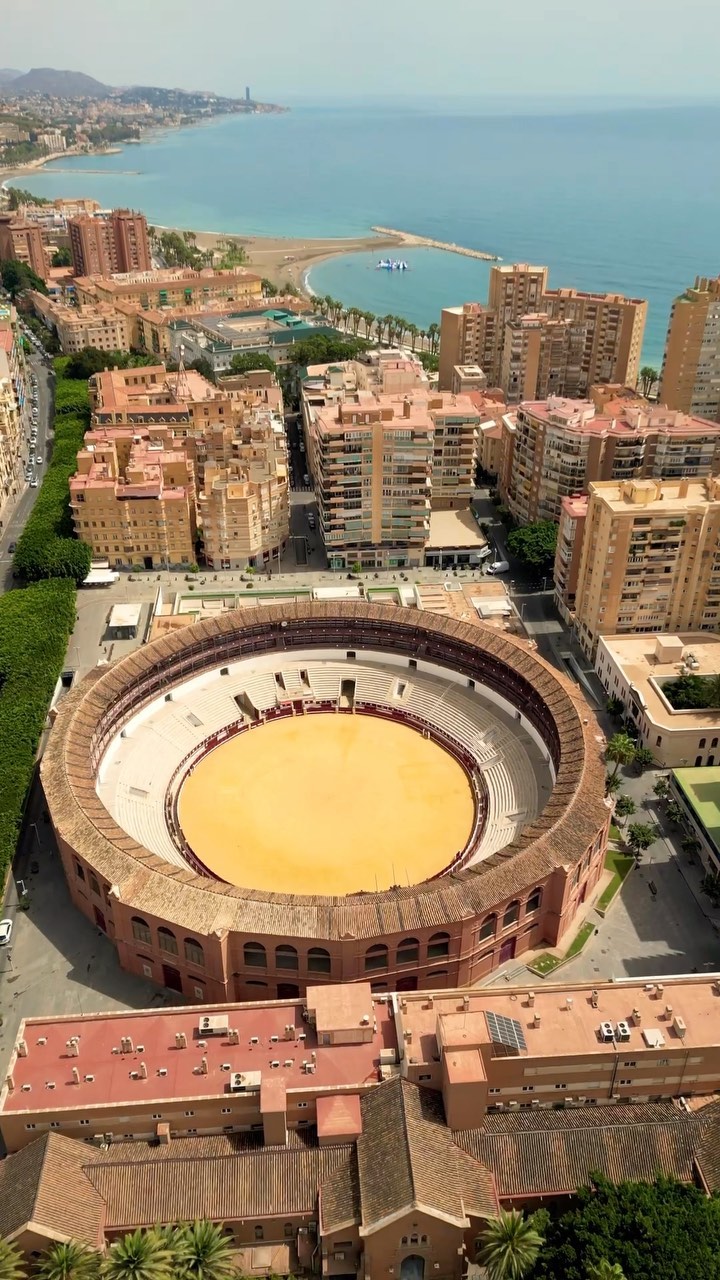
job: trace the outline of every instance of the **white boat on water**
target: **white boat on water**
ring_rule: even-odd
[[[389,258],[379,260],[376,266],[376,270],[397,271],[402,271],[409,270],[409,264],[403,260],[396,260]]]

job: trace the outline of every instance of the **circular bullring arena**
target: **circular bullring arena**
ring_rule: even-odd
[[[164,637],[111,667],[99,668],[72,690],[62,706],[42,764],[43,782],[73,902],[113,939],[123,966],[196,1000],[292,997],[318,981],[370,980],[376,990],[453,986],[474,982],[532,946],[559,940],[602,872],[608,823],[599,729],[577,689],[535,655],[527,641],[422,612],[354,602],[278,605],[220,615]]]

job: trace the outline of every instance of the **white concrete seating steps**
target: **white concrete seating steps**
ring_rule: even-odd
[[[355,681],[355,702],[372,702],[395,709],[402,708],[436,725],[477,758],[488,793],[488,810],[483,838],[473,860],[480,861],[509,844],[540,809],[540,789],[536,770],[540,765],[540,752],[515,728],[510,717],[474,691],[425,672],[386,666],[379,662],[287,661],[276,669],[283,674],[284,692],[272,671],[232,668],[227,676],[212,675],[205,681],[174,690],[172,699],[162,704],[125,738],[117,739],[98,787],[99,796],[120,825],[140,843],[176,866],[186,865],[167,828],[165,818],[165,800],[172,777],[181,761],[207,738],[242,717],[235,698],[243,692],[258,711],[277,706],[287,695],[334,699],[340,696],[341,681]],[[398,683],[407,685],[401,697],[397,696]]]

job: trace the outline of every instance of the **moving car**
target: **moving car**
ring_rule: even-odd
[[[12,920],[8,919],[4,919],[0,921],[0,945],[7,945],[10,940],[12,934],[13,924]]]
[[[500,559],[489,566],[486,571],[489,574],[501,574],[510,570],[509,562]]]

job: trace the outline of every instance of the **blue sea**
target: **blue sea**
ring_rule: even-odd
[[[671,302],[697,275],[720,272],[720,167],[717,163],[720,105],[606,108],[579,105],[494,114],[485,104],[420,106],[299,107],[284,115],[230,117],[158,137],[112,156],[64,159],[22,180],[39,195],[88,195],[108,206],[122,204],[144,209],[152,223],[215,231],[294,236],[355,236],[378,223],[496,253],[504,260],[548,264],[551,285],[616,291],[650,300],[644,360],[660,363]],[[374,271],[375,255],[350,255],[324,262],[310,272],[310,287],[374,312],[402,314],[422,327],[438,320],[441,306],[486,299],[488,264],[437,251],[406,251],[411,270],[401,275]]]

